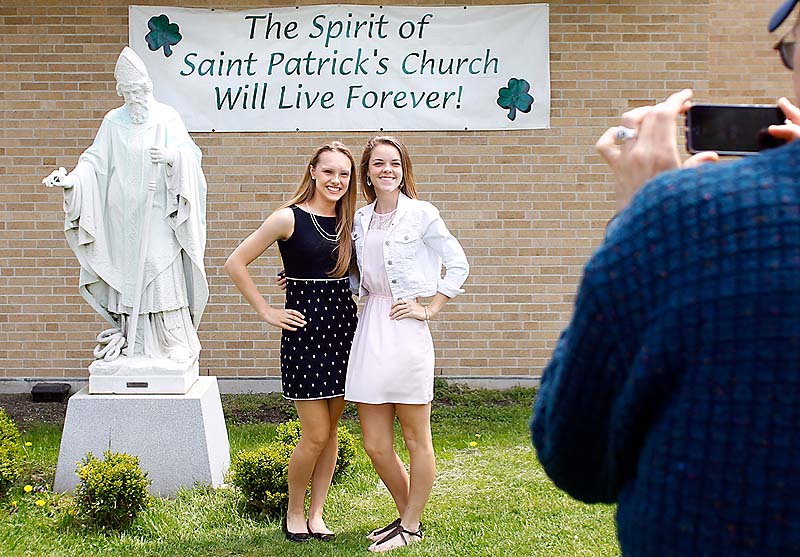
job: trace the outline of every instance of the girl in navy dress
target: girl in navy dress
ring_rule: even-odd
[[[319,148],[309,162],[300,185],[290,200],[266,219],[264,223],[238,246],[225,263],[225,269],[245,298],[265,322],[282,329],[281,350],[281,369],[283,396],[294,401],[302,429],[301,438],[291,457],[288,470],[289,498],[284,530],[287,539],[300,542],[315,538],[330,542],[335,536],[323,522],[322,511],[337,459],[337,426],[344,408],[345,377],[351,344],[356,325],[356,306],[352,298],[348,278],[353,251],[351,239],[357,189],[349,187],[356,167],[352,153],[341,143],[333,142]],[[284,308],[271,307],[262,296],[246,267],[276,242],[278,243],[286,274],[286,302]],[[304,507],[306,489],[311,480],[311,498],[307,520]]]

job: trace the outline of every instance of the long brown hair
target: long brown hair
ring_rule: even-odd
[[[356,166],[355,160],[350,150],[341,142],[333,141],[318,148],[307,164],[302,180],[291,197],[281,208],[304,203],[312,198],[316,190],[316,185],[311,176],[311,167],[316,167],[321,154],[325,152],[337,152],[347,156],[351,164],[351,173],[347,193],[336,202],[336,232],[338,237],[337,248],[337,263],[329,275],[335,278],[347,276],[350,270],[352,254],[352,232],[357,193]]]
[[[365,199],[370,203],[374,201],[376,197],[374,186],[369,182],[368,173],[371,154],[374,149],[379,145],[389,145],[394,147],[399,151],[400,155],[403,177],[400,187],[401,192],[412,199],[417,199],[416,185],[413,173],[411,159],[407,149],[400,141],[391,136],[376,136],[368,141],[363,151],[360,164],[359,173],[359,180]]]

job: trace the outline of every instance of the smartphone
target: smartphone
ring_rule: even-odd
[[[686,115],[686,129],[687,148],[690,153],[705,151],[714,151],[721,155],[746,155],[782,145],[787,141],[771,136],[767,130],[769,125],[785,123],[786,117],[781,109],[774,105],[741,105],[693,104]]]

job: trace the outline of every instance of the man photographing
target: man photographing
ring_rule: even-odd
[[[770,134],[790,140],[788,145],[725,165],[697,164],[717,157],[704,152],[681,164],[677,141],[677,118],[689,108],[693,92],[684,89],[658,105],[633,109],[598,139],[597,148],[616,176],[617,216],[607,230],[606,240],[586,265],[571,323],[562,335],[543,375],[530,428],[541,464],[557,485],[585,502],[617,502],[618,537],[624,556],[666,556],[751,557],[800,555],[800,141],[800,110],[784,98],[778,103],[788,117],[787,124],[770,127]],[[800,55],[794,47],[798,23],[776,46],[785,65],[793,71],[795,94],[800,97]],[[793,12],[798,0],[782,4],[768,25],[772,32]],[[636,131],[620,138],[620,127]]]

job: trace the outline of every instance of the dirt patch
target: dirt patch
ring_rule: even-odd
[[[298,417],[292,402],[282,398],[281,393],[249,394],[223,394],[221,398],[226,421],[230,424],[280,423]],[[466,408],[486,406],[505,407],[517,404],[530,404],[536,390],[517,388],[506,391],[473,390],[457,385],[450,386],[442,382],[437,385],[436,394],[433,405],[434,409],[461,406]],[[67,404],[55,402],[33,402],[29,394],[0,394],[0,406],[22,430],[29,424],[41,422],[63,427]],[[347,404],[342,419],[357,421],[357,412],[354,404]]]
[[[293,412],[293,407],[286,403],[281,403],[280,401],[268,400],[262,403],[242,405],[236,403],[236,395],[223,395],[222,399],[224,416],[227,423],[234,424],[277,423],[281,423],[296,418],[296,412]]]
[[[34,423],[46,423],[59,426],[63,425],[67,407],[66,403],[52,402],[33,402],[30,394],[0,394],[0,406],[15,423],[19,427],[23,429],[29,424]]]
[[[251,423],[280,423],[296,417],[292,404],[275,395],[222,395],[223,411],[227,422],[236,424]],[[21,429],[32,423],[44,423],[59,426],[63,426],[67,407],[67,403],[51,402],[33,402],[31,394],[0,394],[0,406]]]

